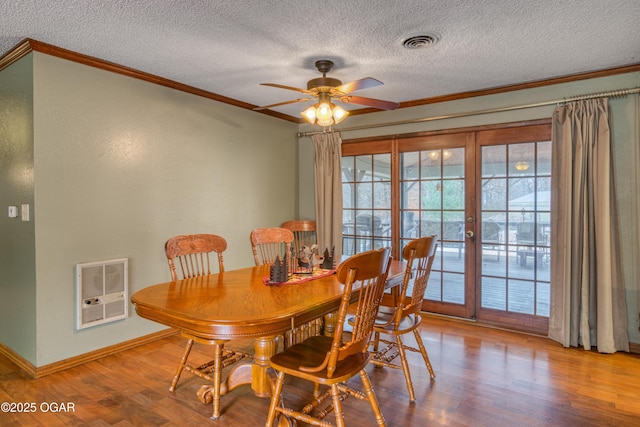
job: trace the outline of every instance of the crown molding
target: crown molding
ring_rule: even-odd
[[[29,53],[35,51],[112,72],[124,75],[206,98],[245,109],[252,110],[257,106],[154,75],[97,58],[75,52],[32,39],[25,39],[5,55],[0,58],[0,71]],[[451,94],[409,101],[401,102],[399,108],[407,108],[450,101],[484,96],[578,81],[640,71],[640,64],[629,64],[629,65],[608,69],[599,70],[547,79],[466,92]],[[256,112],[299,124],[304,123],[304,119],[271,110],[261,110]],[[380,110],[372,108],[350,110],[350,115],[357,115],[380,112]]]
[[[22,58],[32,51],[30,44],[28,39],[25,39],[11,50],[1,57],[0,58],[0,71]]]
[[[474,91],[463,92],[403,102],[400,103],[400,108],[406,108],[443,102],[484,96],[534,88],[549,86],[577,81],[635,72],[640,71],[640,64],[631,64],[614,68],[599,70],[547,79],[508,85]],[[351,115],[365,114],[380,111],[372,108],[367,108],[351,111]]]
[[[200,89],[168,79],[128,67],[52,45],[32,39],[25,39],[0,59],[0,71],[28,54],[32,52],[38,52],[85,65],[145,81],[202,97],[249,110],[258,106]],[[279,112],[268,110],[257,111],[256,112],[300,124],[302,120]]]

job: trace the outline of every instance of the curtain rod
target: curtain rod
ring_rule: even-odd
[[[489,109],[476,111],[437,116],[427,117],[409,120],[367,125],[352,127],[348,127],[340,129],[326,131],[298,132],[298,137],[310,136],[325,133],[352,131],[383,127],[418,123],[446,119],[480,115],[492,113],[539,107],[544,106],[597,98],[610,97],[620,97],[636,93],[640,93],[640,87],[635,88],[621,89],[617,90],[581,95],[550,101]]]

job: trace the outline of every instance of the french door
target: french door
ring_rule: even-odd
[[[346,142],[343,146],[343,252],[348,255],[374,248],[392,245],[394,257],[399,257],[405,244],[416,237],[437,235],[439,243],[423,306],[428,311],[485,321],[535,332],[546,332],[549,311],[550,201],[550,125],[544,124],[445,133],[380,141]]]

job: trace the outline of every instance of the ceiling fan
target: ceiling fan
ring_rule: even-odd
[[[374,87],[384,84],[378,80],[368,77],[344,84],[340,80],[325,76],[335,65],[331,60],[319,60],[314,63],[318,71],[322,73],[322,77],[315,78],[307,82],[307,89],[304,89],[272,83],[261,83],[263,85],[300,92],[317,98],[318,102],[301,113],[304,118],[310,123],[325,126],[340,123],[349,113],[340,107],[335,105],[330,101],[334,98],[345,104],[358,104],[384,110],[393,110],[399,107],[399,103],[351,95],[355,91]],[[285,105],[313,100],[315,98],[301,98],[254,108],[257,111]]]

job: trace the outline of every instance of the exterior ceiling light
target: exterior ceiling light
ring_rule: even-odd
[[[439,159],[441,151],[439,150],[429,151],[428,155],[430,159],[435,161]],[[442,149],[442,154],[443,160],[446,160],[452,157],[452,152],[448,150],[444,149],[443,151]]]

